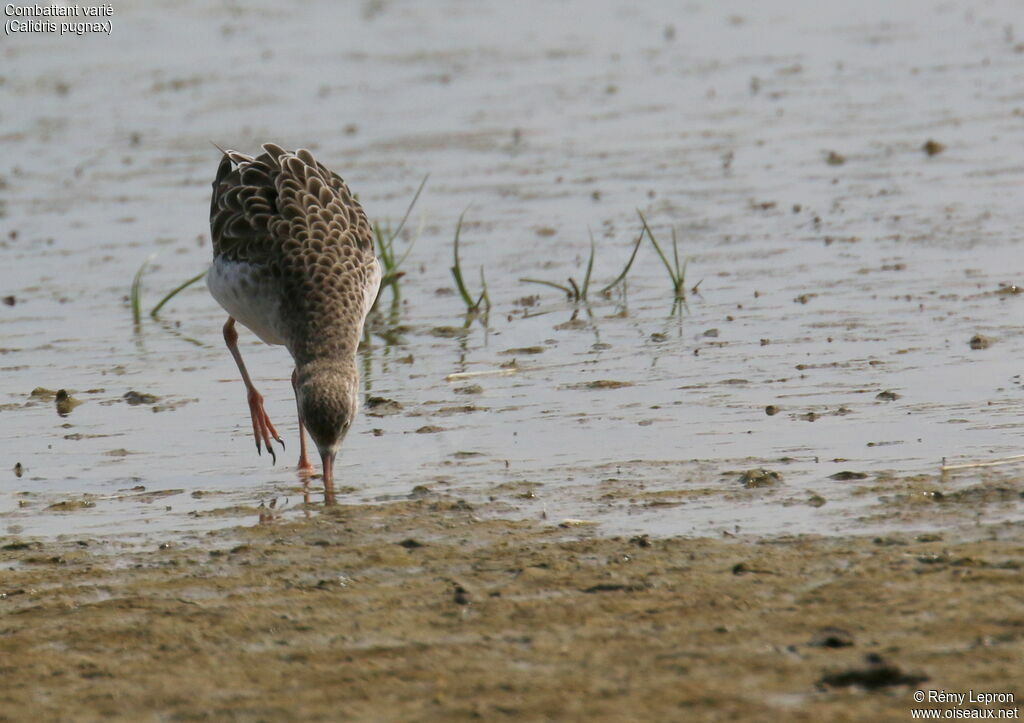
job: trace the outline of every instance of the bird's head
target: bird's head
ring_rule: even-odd
[[[295,389],[300,415],[323,460],[325,488],[332,489],[333,461],[358,411],[358,372],[353,364],[317,361],[297,369]]]

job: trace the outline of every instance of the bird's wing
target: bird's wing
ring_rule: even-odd
[[[235,260],[255,262],[321,255],[350,257],[356,268],[374,258],[373,235],[364,211],[343,180],[318,162],[308,150],[301,149],[293,153],[269,143],[263,146],[264,153],[254,158],[235,151],[224,151],[213,186],[210,218],[214,252]]]

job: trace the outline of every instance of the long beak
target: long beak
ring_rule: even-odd
[[[325,505],[332,505],[336,503],[333,479],[333,470],[335,455],[331,453],[321,454],[322,462],[325,496]]]

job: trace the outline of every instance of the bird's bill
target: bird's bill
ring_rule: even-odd
[[[329,452],[321,455],[322,459],[323,476],[325,497],[324,500],[326,505],[333,505],[336,501],[333,480],[333,471],[335,454]]]

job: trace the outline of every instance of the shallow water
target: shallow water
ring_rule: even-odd
[[[1024,45],[1015,36],[1013,3],[861,3],[856,10],[812,3],[648,4],[566,2],[544,13],[495,2],[422,5],[371,1],[345,11],[330,3],[221,9],[188,2],[116,7],[111,37],[5,36],[0,104],[0,294],[16,303],[0,305],[0,468],[0,516],[9,534],[44,535],[210,528],[254,520],[261,500],[298,512],[302,491],[293,469],[297,444],[288,355],[243,333],[243,354],[290,449],[274,465],[254,454],[242,386],[219,334],[225,315],[199,284],[134,329],[126,298],[133,273],[154,253],[144,280],[144,309],[209,262],[207,202],[219,144],[253,153],[263,141],[311,148],[358,192],[371,218],[396,223],[424,173],[431,175],[406,234],[415,241],[395,305],[385,292],[373,342],[361,351],[366,393],[401,403],[398,415],[360,417],[338,460],[346,501],[386,500],[424,485],[502,514],[592,519],[606,532],[693,534],[841,531],[950,524],[924,520],[869,521],[879,495],[856,493],[879,475],[937,474],[941,460],[986,459],[1019,452],[1020,392],[1015,255],[1024,164],[1015,157],[1024,131]],[[554,290],[518,280],[582,278],[592,231],[596,240],[595,285],[617,276],[639,231],[639,207],[664,246],[676,227],[692,293],[675,313],[667,274],[650,243],[644,242],[622,293],[575,308]],[[449,275],[455,220],[467,208],[461,255],[472,289],[483,265],[493,307],[486,323],[466,320]],[[36,387],[68,390],[81,405],[59,417],[53,400],[29,397]],[[761,467],[782,473],[781,483],[745,490],[738,473]],[[49,505],[84,498],[93,506],[63,512]],[[829,479],[841,470],[867,473],[867,482]],[[157,396],[156,403],[127,404],[129,390]],[[968,347],[977,332],[995,340],[987,350]],[[963,473],[940,482],[945,490],[971,482]],[[618,388],[589,388],[599,379],[628,383]],[[922,149],[929,138],[945,146],[933,156]],[[972,511],[1004,517],[1015,507]],[[514,358],[516,373],[492,374]]]

